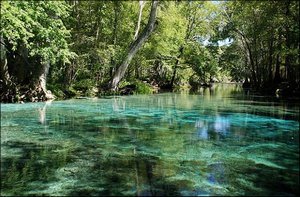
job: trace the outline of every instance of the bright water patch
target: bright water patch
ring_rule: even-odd
[[[256,101],[251,97],[244,96],[236,86],[229,86],[224,89],[217,87],[211,91],[204,91],[195,95],[170,93],[154,95],[144,95],[99,99],[56,101],[49,103],[1,104],[1,195],[160,195],[181,195],[185,196],[210,195],[299,195],[299,105],[271,102]]]

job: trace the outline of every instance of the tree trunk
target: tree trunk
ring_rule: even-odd
[[[181,56],[183,52],[183,46],[181,46],[179,50],[180,53],[179,54],[177,57],[175,64],[173,73],[172,78],[170,84],[171,89],[173,89],[175,79],[178,65],[179,63],[179,59]]]
[[[139,2],[140,10],[139,11],[139,15],[136,31],[134,36],[134,40],[136,40],[136,38],[137,38],[140,27],[141,20],[142,16],[142,11],[144,6],[146,2],[145,1],[141,1],[141,0]]]
[[[294,72],[294,71],[291,66],[291,58],[290,51],[292,47],[291,46],[290,32],[290,28],[288,22],[286,22],[285,29],[285,44],[287,52],[287,54],[285,56],[285,61],[286,77],[287,81],[293,82],[295,81]],[[286,4],[286,11],[285,16],[287,21],[288,21],[290,13],[290,8],[289,10],[290,2],[291,1],[288,1],[284,4]]]
[[[114,1],[114,15],[113,28],[112,41],[111,41],[114,47],[115,50],[116,48],[117,40],[117,36],[118,24],[120,8],[119,8],[120,6],[118,1]],[[110,63],[111,64],[110,67],[109,71],[110,77],[110,78],[113,77],[113,73],[115,72],[115,63],[116,65],[115,57],[113,56],[111,56]]]
[[[279,84],[281,82],[280,71],[280,58],[279,54],[277,54],[276,61],[275,73],[274,82],[275,84]]]
[[[1,49],[0,53],[1,60],[0,65],[1,79],[1,85],[8,86],[11,84],[11,79],[8,70],[8,63],[6,53],[6,49],[2,35],[0,37],[0,49]]]
[[[8,50],[5,45],[2,35],[0,35],[0,59],[0,72],[1,76],[0,81],[0,86],[1,90],[0,95],[0,102],[15,102],[16,94],[17,96],[18,89],[16,85],[12,79],[8,69],[8,65],[7,50]]]
[[[152,4],[150,16],[147,24],[144,30],[130,46],[127,54],[114,74],[108,85],[108,88],[114,91],[116,90],[117,86],[122,78],[123,78],[129,64],[134,56],[140,48],[142,45],[148,38],[154,29],[155,28],[156,14],[158,5],[158,1],[153,1]]]
[[[96,3],[97,7],[96,11],[97,17],[94,29],[96,29],[95,42],[95,47],[98,46],[98,42],[100,35],[100,31],[102,28],[101,19],[102,21],[102,11],[100,11],[104,8],[102,8],[102,4],[99,5],[97,4]]]
[[[294,80],[294,72],[291,65],[291,58],[290,54],[287,54],[285,57],[285,61],[286,77],[287,81],[289,81],[293,82]],[[290,49],[290,45],[287,45],[287,48]]]
[[[254,42],[253,46],[254,50],[253,49],[252,55],[253,63],[255,64],[256,82],[256,87],[259,88],[261,84],[261,75],[264,73],[260,72],[258,58],[257,43],[257,41],[256,34],[254,35],[254,39],[253,43]],[[250,49],[251,50],[249,47],[249,53],[251,52]]]
[[[39,92],[45,95],[45,100],[54,99],[54,97],[51,92],[47,91],[46,84],[47,80],[47,76],[49,72],[50,64],[50,63],[51,62],[47,61],[43,63],[42,64],[42,68],[40,73],[38,82],[37,87],[39,90],[41,87],[41,91],[40,89]]]
[[[174,83],[176,76],[178,66],[179,62],[179,58],[182,56],[184,47],[182,45],[179,49],[179,54],[176,59],[175,66],[174,64],[174,69],[170,84],[171,89],[173,89],[174,85]],[[195,21],[195,15],[194,13],[192,17],[188,17],[188,23],[186,31],[185,40],[184,38],[185,42],[186,44],[189,38],[190,38],[191,32],[192,32]]]
[[[270,84],[273,80],[273,70],[272,72],[273,68],[272,70],[273,60],[273,40],[274,36],[272,33],[271,39],[269,43],[269,49],[268,64],[268,82],[270,82]]]
[[[247,40],[245,36],[240,30],[236,29],[237,32],[242,36],[242,40],[244,41],[246,47],[247,53],[246,53],[248,57],[251,68],[251,73],[252,77],[251,77],[253,81],[254,85],[257,88],[258,87],[257,82],[256,70],[254,61],[253,56],[250,45]]]

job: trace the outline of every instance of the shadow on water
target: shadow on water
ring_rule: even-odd
[[[75,190],[70,192],[69,195],[74,196],[89,196],[93,195],[108,196],[131,195],[140,196],[169,196],[180,195],[177,185],[166,180],[158,174],[154,174],[153,171],[155,166],[159,161],[158,157],[146,155],[140,154],[136,154],[135,156],[118,158],[116,157],[112,157],[105,160],[100,161],[93,165],[89,172],[88,177],[92,180],[102,179],[94,185],[90,182],[86,184],[94,187],[86,190],[87,187],[81,188],[83,189],[78,188]]]
[[[19,157],[9,157],[1,158],[1,184],[2,192],[6,193],[10,195],[17,195],[24,194],[24,187],[28,191],[33,190],[44,189],[48,186],[43,186],[43,184],[32,185],[31,183],[48,182],[57,181],[54,175],[55,169],[56,169],[65,165],[68,161],[67,152],[56,153],[58,152],[54,151],[59,148],[56,146],[47,146],[47,147],[33,143],[20,142],[16,141],[11,141],[9,142],[1,145],[3,145],[13,149],[22,149],[22,151],[18,152]]]

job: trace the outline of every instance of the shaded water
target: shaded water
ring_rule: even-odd
[[[151,95],[138,95],[122,97],[110,97],[99,99],[56,101],[49,103],[1,104],[1,195],[149,195],[272,195],[299,195],[299,105],[281,102],[264,102],[264,97],[245,96],[238,85],[219,85],[210,90],[206,89],[195,95],[170,93]]]

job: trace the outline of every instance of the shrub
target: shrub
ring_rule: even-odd
[[[134,91],[134,94],[152,94],[153,92],[153,88],[148,84],[141,81],[137,81],[137,80],[132,83],[136,86],[136,88]]]

